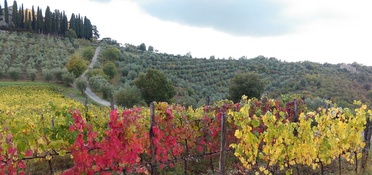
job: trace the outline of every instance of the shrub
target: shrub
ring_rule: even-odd
[[[81,54],[83,58],[83,59],[87,60],[91,60],[93,57],[95,53],[95,52],[94,48],[90,47],[85,47],[87,48],[84,48]]]
[[[109,77],[104,73],[102,69],[90,69],[86,74],[87,78],[90,79],[91,77],[99,75],[100,76],[106,79],[107,80],[109,80]]]
[[[144,103],[143,98],[142,98],[140,89],[135,86],[131,86],[127,84],[122,88],[120,89],[114,94],[116,104],[124,107],[128,107],[129,108],[134,106],[135,105],[145,104]]]
[[[63,81],[62,79],[62,75],[68,72],[69,71],[65,68],[54,68],[50,71],[53,73],[54,77],[56,80],[61,82]]]
[[[36,69],[32,69],[28,71],[28,77],[31,81],[35,81],[36,77],[37,71]]]
[[[94,70],[95,69],[97,69],[101,68],[101,64],[100,61],[97,60],[93,65]]]
[[[5,64],[1,66],[0,69],[0,78],[4,77],[6,74],[7,65]]]
[[[105,83],[101,88],[102,96],[104,99],[108,99],[112,97],[113,86],[109,83]]]
[[[137,76],[138,75],[137,72],[130,70],[127,76],[129,80],[134,80]]]
[[[90,85],[93,90],[98,92],[101,91],[103,86],[109,82],[103,77],[99,75],[94,75],[96,76],[91,77],[89,80]]]
[[[76,55],[72,55],[69,59],[66,65],[67,70],[75,75],[75,77],[79,77],[87,68],[88,67],[85,62],[82,58]]]
[[[116,67],[114,63],[110,62],[108,63],[106,63],[103,67],[102,69],[105,74],[111,79],[116,75]]]
[[[162,102],[170,102],[170,101],[175,94],[176,94],[175,89],[171,82],[168,79],[164,73],[159,70],[153,69],[148,69],[146,73],[147,74],[140,74],[134,81],[135,85],[141,90],[141,93],[147,104],[153,101]]]
[[[109,46],[104,50],[102,51],[100,57],[101,55],[101,61],[103,62],[107,60],[114,61],[118,60],[120,56],[121,53],[120,50],[115,47],[111,46]]]
[[[22,71],[20,67],[10,67],[8,71],[8,76],[9,74],[10,78],[16,81],[21,78]]]
[[[122,76],[127,76],[129,72],[129,68],[125,67],[121,69],[121,72]]]
[[[71,40],[77,38],[76,32],[72,29],[68,29],[65,33],[65,37],[69,38]]]
[[[78,78],[75,83],[76,83],[76,87],[80,90],[81,94],[84,94],[84,90],[85,91],[87,87],[87,83],[85,79],[82,78]]]
[[[145,43],[141,43],[138,47],[138,49],[142,51],[146,51],[146,47]]]
[[[53,76],[54,78],[53,73],[51,70],[43,70],[43,77],[45,81],[49,82],[49,81],[53,80]]]
[[[73,83],[75,78],[75,75],[71,73],[67,72],[62,75],[62,80],[64,83],[68,85]]]
[[[243,73],[233,76],[235,77],[231,80],[231,84],[229,88],[229,94],[232,101],[236,102],[240,101],[241,97],[244,95],[248,96],[250,98],[257,97],[255,98],[260,98],[264,90],[264,83],[261,79],[257,73]]]

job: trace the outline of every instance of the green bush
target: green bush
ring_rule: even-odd
[[[264,83],[261,79],[257,73],[243,73],[233,76],[235,77],[231,80],[231,84],[229,88],[229,94],[232,101],[236,102],[240,101],[241,97],[244,95],[248,96],[250,98],[257,97],[255,98],[260,98],[264,90]]]
[[[90,85],[93,90],[97,92],[101,91],[103,87],[104,86],[109,83],[108,82],[104,77],[103,77],[99,75],[94,75],[96,76],[91,77],[89,80]]]
[[[76,55],[72,55],[69,59],[66,65],[67,70],[75,75],[75,77],[79,77],[88,67],[85,62],[82,58]]]
[[[80,90],[81,94],[85,94],[84,93],[87,87],[87,84],[86,80],[82,78],[78,78],[75,83],[77,88]]]
[[[48,82],[53,80],[54,76],[52,71],[50,70],[43,70],[43,76],[44,80]]]
[[[129,72],[129,68],[125,67],[121,69],[121,72],[122,76],[127,76]]]
[[[95,52],[94,48],[90,47],[85,47],[87,48],[84,48],[81,54],[83,58],[83,59],[87,60],[91,60],[93,57],[95,53]]]
[[[110,62],[109,62],[105,64],[102,69],[105,74],[111,79],[116,75],[116,67],[114,63]]]
[[[62,75],[62,79],[65,84],[69,85],[73,83],[75,79],[75,75],[71,73],[68,72]]]
[[[175,89],[171,82],[168,79],[164,73],[159,70],[153,69],[148,69],[146,73],[147,74],[140,74],[134,81],[135,85],[141,90],[142,95],[145,100],[146,104],[148,104],[153,101],[162,102],[170,102],[170,101],[175,94],[176,94]]]
[[[122,88],[120,89],[114,94],[115,98],[115,102],[116,104],[121,106],[130,108],[136,105],[143,105],[144,103],[144,101],[141,95],[141,91],[135,86],[131,86],[127,84]]]
[[[100,66],[102,66],[100,61],[97,60],[93,65],[93,69],[98,69],[102,67]]]
[[[8,76],[9,74],[10,78],[16,81],[20,79],[21,77],[22,71],[20,67],[10,67],[8,71]]]
[[[62,75],[68,72],[69,71],[65,68],[54,68],[50,71],[53,73],[54,78],[58,81],[62,82],[63,81],[62,79]]]
[[[91,77],[99,75],[100,76],[106,79],[107,80],[109,80],[109,77],[104,73],[102,69],[90,69],[86,74],[87,78],[90,79]]]
[[[0,78],[4,77],[6,74],[7,64],[6,66],[5,64],[1,66],[0,69]]]
[[[65,37],[69,38],[71,40],[77,38],[76,32],[72,29],[68,29],[65,33]]]
[[[108,83],[104,84],[101,88],[102,96],[104,99],[108,99],[112,97],[112,93],[114,88],[113,85],[109,84],[111,83]]]
[[[112,61],[115,61],[119,59],[121,53],[119,49],[115,47],[111,46],[109,46],[101,52],[100,59],[103,62],[108,60]]]

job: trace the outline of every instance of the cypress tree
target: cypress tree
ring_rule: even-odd
[[[19,28],[24,29],[25,27],[24,23],[25,21],[24,17],[25,17],[23,4],[22,4],[20,9],[18,10],[20,11],[19,14],[19,19],[18,17],[19,24]]]
[[[59,30],[58,34],[61,35],[62,35],[62,28],[64,24],[62,23],[64,23],[63,20],[63,14],[61,13],[59,13]]]
[[[7,0],[4,0],[4,15],[5,21],[8,25],[9,23],[9,8],[8,10]]]
[[[27,26],[25,26],[27,30],[31,32],[32,30],[33,32],[32,23],[32,12],[28,11],[28,12],[27,15],[28,13],[26,20],[28,21],[24,24]]]
[[[92,25],[89,19],[85,16],[84,20],[85,36],[84,35],[85,39],[89,39],[93,37],[92,31],[93,29],[92,30]]]
[[[80,38],[85,38],[85,29],[84,22],[83,18],[80,18]]]
[[[52,14],[50,10],[50,8],[48,5],[45,12],[45,23],[44,25],[45,33],[50,33],[54,32],[52,30]]]
[[[4,20],[4,19],[1,3],[0,5],[0,16],[3,16],[2,20],[1,18],[0,21]],[[1,74],[1,73],[0,72],[0,74]]]
[[[15,1],[13,1],[13,4],[12,9],[13,7],[12,16],[12,21],[15,28],[18,28],[19,27],[18,22],[18,15],[19,17],[18,12],[17,2]]]
[[[35,13],[34,6],[32,6],[31,18],[30,18],[32,22],[32,29],[35,31],[37,31],[37,23]]]
[[[83,36],[86,40],[88,38],[88,34],[87,30],[88,20],[86,16],[84,16],[84,36]]]
[[[81,24],[81,22],[80,13],[76,19],[75,17],[77,31],[76,32],[78,38],[81,38],[81,27],[82,29]]]
[[[60,14],[59,10],[55,10],[54,14],[55,20],[54,18],[55,22],[55,25],[54,23],[55,27],[55,32],[56,34],[60,34],[60,22],[61,18],[60,20]]]
[[[61,35],[63,35],[64,37],[66,30],[67,32],[68,26],[68,22],[66,14],[65,16],[65,11],[63,11],[62,15],[61,30]]]
[[[52,13],[51,11],[51,31],[47,33],[49,33],[54,34],[56,30],[56,28],[55,25],[56,27],[55,22],[55,13]]]
[[[42,32],[44,27],[43,28],[44,23],[43,20],[42,9],[38,7],[37,18],[37,29],[40,34]]]
[[[70,25],[69,29],[71,29],[75,31],[76,32],[75,18],[75,14],[73,12],[70,19]]]

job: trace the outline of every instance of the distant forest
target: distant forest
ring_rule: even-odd
[[[72,14],[69,21],[64,11],[57,10],[51,11],[48,5],[46,9],[43,16],[43,10],[39,6],[35,9],[33,5],[31,9],[24,8],[23,4],[20,6],[18,6],[17,1],[13,1],[13,5],[11,6],[8,5],[7,0],[4,0],[3,7],[0,3],[0,29],[7,30],[22,31],[26,31],[43,34],[48,34],[62,36],[70,38],[82,38],[86,39],[99,38],[99,34],[96,26],[92,25],[91,21],[85,16],[83,17],[79,15]]]

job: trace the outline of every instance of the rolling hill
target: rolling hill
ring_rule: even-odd
[[[141,73],[145,72],[149,68],[159,69],[164,72],[176,87],[177,93],[173,100],[174,102],[187,105],[198,106],[203,105],[207,96],[214,101],[228,98],[228,88],[231,80],[238,72],[257,72],[265,83],[265,90],[264,95],[270,98],[285,98],[289,95],[298,94],[310,103],[323,102],[325,98],[336,102],[343,107],[350,107],[354,100],[360,100],[370,104],[372,96],[372,67],[354,63],[349,65],[341,64],[321,64],[307,61],[301,62],[288,62],[262,56],[251,58],[242,57],[238,59],[228,58],[194,58],[189,55],[176,55],[164,53],[158,53],[128,44],[121,47],[114,41],[101,42],[103,50],[115,47],[120,51],[119,57],[114,61],[116,68],[116,76],[110,81],[113,86],[112,91],[116,91],[125,85],[133,86],[133,80]],[[69,74],[65,67],[69,56],[83,48],[94,44],[84,40],[76,40],[72,42],[66,38],[28,33],[6,32],[0,32],[0,76],[1,80],[10,80],[59,81],[63,74]],[[103,64],[96,64],[95,68],[102,68]],[[52,74],[50,79],[47,74]]]

